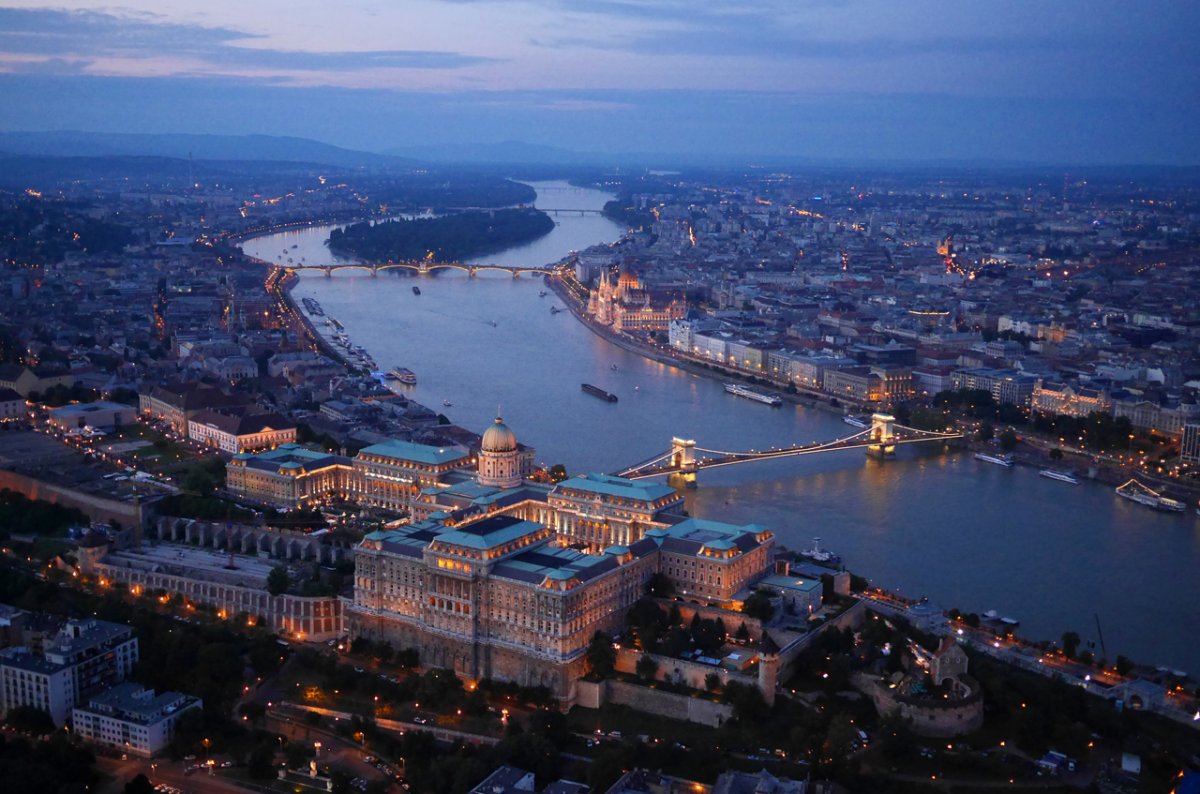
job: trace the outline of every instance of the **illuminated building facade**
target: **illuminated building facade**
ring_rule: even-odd
[[[682,507],[683,497],[674,489],[664,485],[626,479],[604,474],[589,474],[571,478],[557,485],[549,494],[547,500],[555,530],[567,542],[581,545],[594,550],[616,545],[627,545],[640,540],[647,529],[663,525],[658,516],[664,512]]]
[[[1043,381],[1039,379],[1035,385],[1031,395],[1031,406],[1034,410],[1049,414],[1061,414],[1076,417],[1085,417],[1094,412],[1108,413],[1111,409],[1111,403],[1106,393],[1102,390],[1071,386],[1067,384]]]
[[[450,472],[471,468],[475,463],[475,458],[467,448],[457,446],[438,447],[399,441],[388,441],[364,448],[355,456],[346,490],[350,498],[364,505],[394,510],[407,510],[422,489],[436,484]]]
[[[291,508],[300,507],[344,492],[351,469],[351,460],[346,457],[293,444],[284,444],[272,450],[260,453],[239,453],[226,464],[226,488],[238,497],[260,504]]]
[[[669,330],[672,322],[681,320],[686,316],[687,308],[686,302],[676,299],[656,304],[648,291],[642,289],[637,276],[630,271],[623,271],[614,286],[606,267],[600,275],[599,283],[589,296],[588,313],[599,323],[623,332],[653,332]]]
[[[623,624],[625,611],[642,596],[649,578],[658,571],[668,575],[681,595],[704,603],[727,602],[767,571],[774,543],[773,534],[757,525],[737,526],[688,518],[647,531],[642,539],[594,553],[580,551],[548,525],[502,513],[452,527],[431,519],[366,536],[356,551],[354,604],[348,608],[350,634],[388,642],[394,647],[419,649],[423,665],[448,667],[465,677],[514,681],[525,686],[546,686],[561,700],[572,701],[575,681],[584,673],[587,645],[595,632],[616,630]]]
[[[296,430],[295,423],[277,414],[256,414],[240,416],[232,416],[204,410],[188,420],[188,437],[200,444],[232,454],[267,449],[296,441]]]

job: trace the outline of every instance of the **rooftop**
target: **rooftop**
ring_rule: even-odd
[[[556,491],[569,490],[586,492],[638,501],[653,502],[666,497],[677,496],[677,492],[668,486],[632,480],[602,473],[592,473],[571,478],[557,485]]]
[[[368,456],[372,455],[430,465],[442,465],[456,462],[470,456],[469,451],[460,446],[438,447],[397,440],[390,440],[362,448],[359,456]]]
[[[199,703],[198,698],[178,692],[165,692],[156,694],[153,690],[147,689],[134,682],[124,682],[112,686],[91,698],[85,711],[99,712],[144,725],[152,724],[168,717],[182,708]]]

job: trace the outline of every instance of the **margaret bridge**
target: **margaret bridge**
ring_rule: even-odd
[[[323,272],[328,279],[335,271],[350,270],[363,270],[375,278],[381,271],[392,270],[407,270],[420,275],[431,274],[436,271],[445,269],[462,271],[473,277],[480,273],[491,271],[509,273],[514,278],[518,278],[522,275],[552,275],[561,271],[562,265],[548,267],[512,266],[493,264],[469,264],[453,262],[439,262],[424,259],[407,261],[393,261],[377,263],[343,263],[309,264],[260,260],[264,265],[271,266],[294,273],[313,272]]]
[[[673,438],[671,449],[620,471],[616,475],[631,479],[642,479],[665,475],[681,476],[687,485],[694,485],[698,470],[753,462],[849,449],[862,448],[869,455],[883,458],[892,456],[899,444],[942,443],[963,437],[961,433],[925,431],[896,424],[892,416],[878,413],[873,415],[871,425],[854,435],[828,441],[767,450],[738,452],[715,450],[698,447],[694,440]]]

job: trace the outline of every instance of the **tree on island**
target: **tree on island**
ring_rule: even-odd
[[[1073,631],[1066,631],[1061,638],[1063,651],[1067,658],[1074,659],[1078,650],[1081,640],[1079,634]]]

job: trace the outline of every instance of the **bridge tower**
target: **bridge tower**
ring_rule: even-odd
[[[889,414],[875,413],[872,417],[872,422],[869,433],[870,446],[868,446],[866,451],[869,456],[884,458],[893,456],[895,452],[895,444],[896,438],[894,417]]]
[[[697,483],[697,475],[698,467],[695,455],[695,448],[696,444],[694,440],[673,437],[670,461],[671,465],[677,468],[677,472],[668,477],[668,482],[675,487],[695,488]]]

